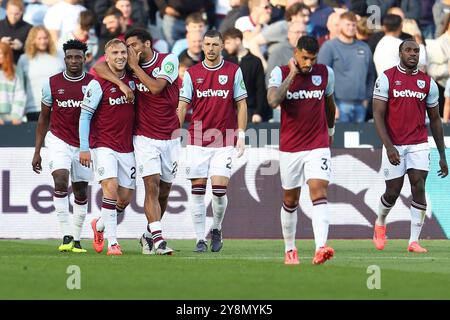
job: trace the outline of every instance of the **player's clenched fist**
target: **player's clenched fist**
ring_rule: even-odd
[[[80,151],[80,163],[84,166],[89,168],[90,166],[91,160],[91,156],[90,151]]]
[[[33,171],[39,174],[42,170],[42,168],[41,164],[42,160],[40,155],[41,154],[35,153],[33,157],[32,163]]]

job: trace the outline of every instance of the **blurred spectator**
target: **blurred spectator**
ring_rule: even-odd
[[[376,32],[372,34],[369,38],[368,44],[371,49],[372,53],[374,53],[378,43],[384,36],[385,35],[383,31],[379,31],[381,32]],[[401,8],[395,7],[391,7],[393,8],[388,9],[388,14],[392,14],[400,16],[402,21],[405,19],[405,15]],[[399,37],[402,40],[404,40],[412,38],[413,36],[402,31]]]
[[[127,29],[127,23],[125,18],[120,10],[114,7],[110,7],[105,14],[103,19],[103,23],[105,27],[105,32],[100,36],[99,41],[99,48],[98,52],[97,57],[103,56],[104,52],[104,47],[108,41],[114,38],[118,38],[124,41],[124,35]]]
[[[326,24],[329,16],[334,10],[334,9],[328,6],[319,3],[319,0],[303,0],[304,4],[310,8],[311,12],[310,18],[307,31],[309,35],[319,38],[326,35],[328,31]]]
[[[449,123],[450,119],[450,79],[447,81],[444,94],[445,100],[443,112],[443,123]]]
[[[24,44],[27,38],[27,36],[32,26],[23,20],[24,5],[21,0],[8,0],[6,7],[6,18],[0,21],[0,38],[1,42],[8,44],[13,50],[14,63],[18,63],[17,62],[20,56],[24,51]]]
[[[366,17],[361,17],[357,22],[357,28],[356,39],[362,41],[366,43],[368,42],[369,38],[373,32],[373,29],[369,28],[368,23],[368,18]]]
[[[3,5],[3,0],[0,0],[0,20],[2,20],[6,18],[6,11],[4,7],[3,9],[2,3]]]
[[[179,76],[177,80],[178,84],[180,88],[182,87],[184,75],[186,70],[195,64],[193,62],[188,56],[185,56],[179,59],[179,65],[178,72]],[[188,104],[185,119],[186,122],[190,122],[192,117],[192,104]]]
[[[333,39],[338,37],[340,33],[339,27],[340,23],[340,17],[341,13],[336,12],[332,12],[328,17],[326,26],[327,26],[328,33],[325,35],[318,38],[319,46],[322,46],[325,41]]]
[[[51,76],[64,70],[65,66],[62,57],[58,57],[56,48],[48,30],[42,26],[38,26],[31,29],[25,44],[25,53],[21,55],[18,62],[17,71],[20,77],[24,79],[24,84],[26,95],[26,102],[25,109],[19,115],[21,116],[26,115],[28,121],[37,121],[41,108],[41,99],[42,97],[41,90],[44,83]]]
[[[86,53],[86,61],[85,66],[86,70],[89,70],[93,63],[94,58],[97,54],[98,50],[98,39],[93,28],[94,28],[95,24],[95,16],[93,12],[89,10],[84,11],[80,12],[80,16],[77,24],[74,30],[65,35],[61,37],[58,45],[58,49],[62,51],[63,44],[69,40],[76,39],[87,44],[88,50]]]
[[[436,38],[443,34],[447,28],[447,26],[445,22],[446,15],[450,13],[450,0],[437,0],[434,5],[432,9],[434,19],[434,23],[436,28],[435,35]]]
[[[206,21],[201,13],[193,13],[189,15],[188,15],[186,19],[186,33],[197,31],[201,32],[203,35],[206,31]],[[177,56],[179,56],[183,50],[184,51],[188,47],[186,38],[184,38],[176,41],[173,46],[171,52]]]
[[[229,0],[216,0],[215,11],[215,23],[214,27],[218,30],[222,22],[225,18],[226,16],[232,8]]]
[[[219,32],[223,33],[227,30],[234,27],[235,25],[236,20],[240,18],[241,17],[249,15],[248,0],[229,0],[229,2],[231,9],[223,20],[219,28]]]
[[[27,4],[25,8],[25,12],[23,18],[26,22],[34,26],[41,25],[43,25],[45,15],[49,7],[47,4],[43,3],[43,1],[39,0],[24,0]]]
[[[422,35],[424,39],[434,39],[435,35],[436,28],[433,17],[433,5],[435,4],[436,0],[424,0],[420,1],[421,8],[420,12],[421,12],[419,20],[419,25]]]
[[[259,123],[264,120],[268,120],[269,116],[270,108],[269,108],[266,95],[267,95],[264,76],[264,71],[260,59],[250,53],[250,51],[243,46],[243,35],[241,31],[235,28],[231,28],[223,34],[225,51],[225,59],[234,63],[238,64],[241,68],[245,85],[248,93],[247,102],[248,122]]]
[[[444,21],[445,28],[443,29],[443,33],[437,39],[433,40],[428,40],[426,46],[428,62],[427,67],[427,71],[428,75],[432,77],[436,82],[438,86],[440,97],[440,104],[441,116],[442,114],[443,102],[444,98],[443,94],[449,77],[450,59],[450,14],[447,15]]]
[[[334,70],[335,76],[335,96],[336,104],[339,110],[339,122],[355,122],[360,123],[365,121],[368,104],[368,100],[372,97],[372,92],[375,79],[375,73],[372,54],[367,44],[354,38],[356,34],[356,15],[352,12],[346,12],[341,14],[340,25],[340,33],[339,37],[325,42],[319,51],[318,62],[329,66]]]
[[[268,0],[250,0],[248,4],[249,8],[249,15],[241,17],[235,21],[235,28],[239,29],[243,34],[243,44],[245,48],[249,48],[251,39],[259,34],[267,25],[270,20],[271,16],[271,11],[272,9]]]
[[[347,8],[348,10],[353,12],[357,15],[362,17],[368,15],[367,10],[368,9],[367,2],[366,0],[349,0],[348,3]]]
[[[277,66],[287,65],[289,60],[292,56],[295,48],[300,37],[307,34],[306,31],[306,26],[304,23],[291,21],[288,26],[288,36],[287,40],[279,43],[273,46],[273,49],[269,56],[268,61],[268,65],[266,71],[266,83],[267,85],[271,73],[274,67]]]
[[[261,59],[264,69],[267,70],[267,62],[260,48],[262,46],[266,44],[270,46],[268,49],[268,56],[272,55],[272,47],[276,44],[282,42],[287,42],[288,30],[288,22],[298,22],[305,25],[309,22],[310,9],[302,3],[295,3],[286,8],[285,19],[271,24],[250,40],[250,44],[249,49],[254,55]]]
[[[180,0],[154,0],[159,9],[160,13],[163,17],[162,26],[165,39],[172,47],[176,40],[184,38],[186,33],[185,26],[185,20],[188,15],[195,12],[200,12],[205,15],[213,6],[213,0],[192,0],[188,1]],[[210,21],[208,19],[208,24],[212,25]]]
[[[54,43],[58,43],[60,37],[74,30],[78,22],[80,12],[86,10],[86,8],[79,4],[80,0],[64,0],[55,4],[49,8],[44,18],[44,25],[49,31],[51,35],[52,39]]]
[[[422,72],[426,72],[427,56],[424,39],[416,21],[412,19],[405,19],[404,18],[403,23],[402,31],[413,36],[413,39],[419,44],[420,50],[419,62],[418,67]]]
[[[204,58],[203,52],[202,49],[203,33],[199,31],[192,31],[187,34],[186,37],[188,45],[188,48],[181,52],[179,56],[179,60],[186,58],[187,58],[191,59],[193,64],[195,64],[203,60]]]
[[[0,42],[0,125],[10,121],[14,124],[20,124],[20,113],[24,109],[25,103],[25,94],[23,86],[23,79],[22,79],[16,75],[13,58],[13,54],[12,50],[8,44]]]

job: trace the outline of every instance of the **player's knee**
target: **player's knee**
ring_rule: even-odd
[[[414,197],[414,195],[416,195],[418,196],[426,194],[425,193],[425,184],[422,182],[424,181],[419,181],[412,184],[411,185],[411,191]]]
[[[214,196],[218,197],[222,197],[226,195],[227,190],[227,186],[217,185],[212,185],[212,192]]]
[[[204,196],[206,192],[206,185],[204,184],[193,184],[191,188],[191,191],[192,195],[202,195]]]
[[[116,208],[117,214],[123,214],[125,210],[129,203],[129,202],[118,200],[116,203]]]
[[[388,188],[383,196],[387,203],[388,202],[390,204],[394,204],[400,195],[401,189],[393,188]]]
[[[146,191],[148,194],[153,196],[156,197],[159,195],[160,189],[159,185],[159,181],[152,176],[150,177],[146,177],[145,182]]]
[[[67,194],[68,190],[68,182],[63,178],[55,178],[54,181],[55,187],[55,191],[66,192]]]

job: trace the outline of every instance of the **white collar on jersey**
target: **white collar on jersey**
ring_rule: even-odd
[[[219,69],[224,65],[224,61],[223,57],[221,57],[221,61],[218,65],[210,67],[208,65],[207,66],[203,60],[202,63],[202,64],[204,68],[210,71],[214,71]]]
[[[397,68],[401,73],[406,74],[407,74],[406,71],[406,69],[400,66],[402,65],[398,64],[397,67]],[[418,69],[417,67],[412,73],[412,75],[417,75],[419,70]]]
[[[141,64],[141,67],[146,68],[147,68],[153,65],[156,61],[158,56],[158,52],[154,51],[153,50],[153,55],[151,59],[149,60],[151,61],[146,62]]]
[[[63,77],[67,80],[72,82],[76,82],[81,80],[85,78],[86,73],[84,72],[78,77],[72,77],[67,74],[65,70],[63,73]]]

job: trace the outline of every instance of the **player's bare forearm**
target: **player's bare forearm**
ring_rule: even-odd
[[[373,99],[373,115],[375,127],[379,137],[383,144],[386,148],[392,148],[393,144],[387,132],[385,121],[385,116],[387,108],[387,102],[385,101],[380,100],[376,99]]]
[[[238,129],[241,131],[245,132],[247,124],[247,106],[246,99],[242,99],[235,104],[237,104],[237,108],[238,114],[237,112],[238,122]]]
[[[296,74],[290,73],[289,74],[286,78],[278,88],[272,87],[268,89],[267,99],[269,104],[273,109],[280,105],[281,102],[285,99],[287,91],[293,80]]]
[[[178,107],[177,112],[180,124],[180,128],[182,127],[185,120],[185,117],[188,103],[180,100],[178,104]]]
[[[100,61],[102,62],[97,62],[93,67],[98,76],[104,79],[113,83],[118,86],[125,85],[115,73],[110,69],[108,65],[105,61]]]
[[[50,108],[43,104],[41,104],[41,111],[39,116],[37,125],[36,129],[35,148],[35,153],[40,153],[45,137],[49,127],[51,110]]]
[[[139,66],[137,66],[132,68],[134,73],[145,86],[146,87],[153,93],[151,94],[160,94],[169,83],[167,80],[161,79],[153,79],[147,75],[143,69]]]
[[[438,150],[441,159],[445,159],[446,158],[445,151],[445,145],[443,131],[442,122],[439,114],[439,110],[437,106],[433,108],[429,108],[427,109],[429,120],[430,118],[430,128]]]
[[[334,128],[335,124],[335,121],[336,107],[333,95],[330,95],[325,98],[326,111],[327,123],[329,129]]]

